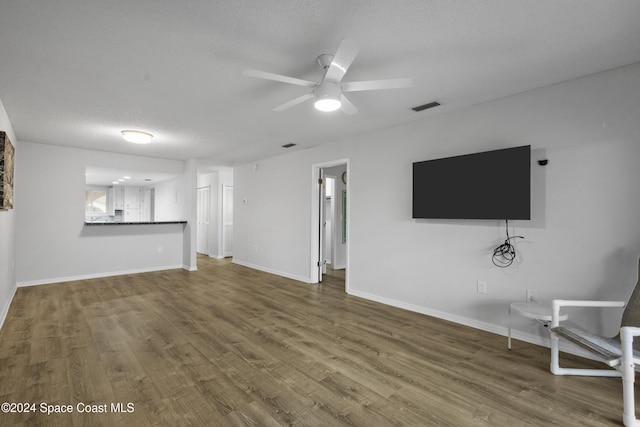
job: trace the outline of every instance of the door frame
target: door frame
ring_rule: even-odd
[[[311,235],[310,268],[310,283],[319,283],[319,276],[318,265],[320,253],[319,247],[320,243],[319,229],[320,225],[320,187],[318,184],[321,169],[346,164],[347,178],[346,189],[347,187],[346,202],[346,227],[348,231],[346,234],[346,263],[345,286],[345,292],[349,294],[350,274],[350,236],[352,235],[350,226],[351,218],[350,212],[351,208],[350,198],[351,198],[350,184],[351,180],[350,161],[349,157],[325,162],[312,164],[311,195],[311,216],[310,231]]]

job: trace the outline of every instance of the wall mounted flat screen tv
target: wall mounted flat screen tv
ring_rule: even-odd
[[[518,147],[424,161],[413,163],[413,218],[448,219],[509,219],[530,220],[530,187],[531,151],[528,145]]]

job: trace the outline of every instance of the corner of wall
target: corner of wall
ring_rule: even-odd
[[[0,310],[0,328],[1,328],[7,315],[16,290],[15,260],[16,256],[16,246],[15,207],[14,210],[4,211],[0,211]],[[0,130],[4,131],[15,148],[16,157],[19,155],[19,145],[15,134],[13,130],[7,113],[0,99]]]
[[[184,183],[186,196],[185,206],[188,222],[183,231],[183,264],[185,269],[192,271],[197,270],[197,254],[196,250],[197,236],[197,169],[197,162],[194,158],[185,161],[184,175],[185,179]]]
[[[16,289],[17,291],[17,286],[14,284],[8,299],[5,304],[0,313],[0,329],[2,329],[2,327],[7,316],[13,299],[15,295]]]

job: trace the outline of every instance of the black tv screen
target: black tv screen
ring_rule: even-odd
[[[530,166],[531,162],[530,145],[518,147],[424,161],[413,163],[413,218],[450,219],[511,219],[530,220]]]

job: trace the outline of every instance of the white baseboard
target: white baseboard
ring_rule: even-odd
[[[507,344],[508,328],[501,326],[480,321],[432,309],[425,307],[396,300],[360,291],[350,289],[348,294],[369,300],[419,313],[449,321],[492,333],[505,336],[505,349],[507,349]],[[544,347],[550,348],[551,344],[550,337],[543,337],[536,335],[526,333],[512,329],[511,334],[512,338],[518,340]],[[562,339],[560,343],[560,351],[582,357],[595,360],[594,356],[585,350]]]
[[[477,320],[401,301],[392,299],[361,291],[351,289],[347,289],[348,294],[369,300],[415,312],[449,321],[477,329],[500,335],[505,337],[505,351],[507,348],[507,344],[508,328],[503,326],[479,321]],[[513,329],[511,335],[513,339],[526,342],[543,347],[550,348],[551,344],[550,337],[542,337],[538,335],[521,332]],[[242,261],[234,258],[232,262],[239,265],[289,278],[307,283],[311,283],[310,278],[294,275],[263,267]],[[560,343],[560,351],[589,359],[595,359],[592,355],[581,348],[563,340]]]
[[[299,276],[260,266],[245,262],[234,258],[232,261],[232,263],[247,267],[269,273],[277,275],[299,281],[306,283],[311,283],[310,277]]]
[[[165,266],[149,268],[134,269],[111,272],[104,272],[85,275],[69,276],[43,279],[28,281],[21,281],[17,283],[17,287],[33,286],[65,282],[107,277],[131,274],[134,274],[183,268],[186,269],[184,265],[171,265],[169,266]]]
[[[181,267],[185,270],[190,271],[197,271],[197,266],[193,266],[184,265]]]
[[[5,305],[2,309],[2,312],[0,312],[0,329],[1,329],[8,314],[9,309],[16,292],[17,288],[18,287],[14,285],[12,289],[11,293]]]
[[[356,290],[350,289],[349,294],[384,304],[423,314],[479,329],[502,335],[507,335],[507,329],[496,325],[479,321],[456,315],[405,302],[384,297]]]
[[[209,253],[197,252],[197,255],[203,255],[207,256],[211,258],[218,259],[223,259],[224,257],[220,255],[212,253]]]

